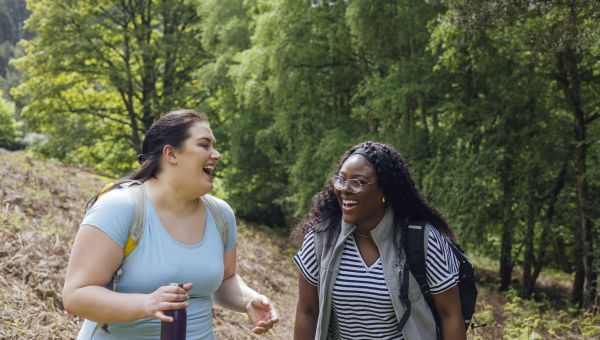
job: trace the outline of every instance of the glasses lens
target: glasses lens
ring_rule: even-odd
[[[355,193],[359,192],[361,188],[361,184],[359,180],[355,179],[350,179],[348,182],[348,190],[354,193]]]
[[[344,186],[344,179],[339,176],[334,176],[332,179],[332,181],[333,185],[336,190],[343,190]]]

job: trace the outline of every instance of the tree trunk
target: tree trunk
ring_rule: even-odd
[[[175,40],[176,36],[177,23],[176,20],[177,16],[172,13],[169,6],[162,4],[163,18],[163,38],[165,41],[163,68],[163,90],[162,102],[160,106],[160,111],[163,112],[172,109],[174,104],[172,97],[173,93],[177,90],[174,87],[176,75],[176,64],[178,45]]]
[[[562,270],[566,272],[571,272],[575,269],[571,265],[568,259],[566,252],[566,247],[564,239],[561,237],[556,237],[554,242],[555,250],[555,260]]]
[[[547,247],[550,242],[550,232],[553,221],[557,200],[558,202],[558,197],[564,186],[569,163],[569,160],[572,153],[572,147],[569,147],[567,152],[565,155],[561,168],[556,177],[554,185],[548,196],[548,207],[546,211],[546,218],[542,228],[541,239],[534,271],[532,275],[532,285],[534,285],[546,261],[546,251]],[[568,265],[560,267],[565,271],[568,271]],[[556,262],[562,265],[566,257],[563,257],[563,261],[558,261]],[[564,244],[561,248],[563,256],[564,255]]]
[[[154,120],[158,118],[158,114],[155,110],[153,105],[157,95],[156,90],[156,76],[155,72],[156,64],[156,54],[152,47],[152,34],[153,30],[152,25],[153,12],[151,3],[147,3],[145,10],[140,10],[141,14],[140,24],[138,28],[136,37],[139,45],[141,47],[142,65],[143,69],[141,73],[142,91],[141,95],[142,109],[142,120],[145,133],[149,130]]]
[[[579,254],[575,254],[576,258],[576,278],[583,281],[574,286],[573,298],[581,298],[581,300],[573,300],[577,304],[587,308],[596,299],[596,286],[597,272],[593,266],[594,260],[594,239],[590,215],[588,211],[589,189],[587,178],[587,167],[586,162],[588,149],[590,145],[586,140],[586,119],[581,100],[581,79],[578,68],[576,51],[571,47],[567,47],[564,51],[557,54],[558,73],[557,78],[565,96],[567,104],[573,115],[574,149],[575,153],[574,170],[577,184],[576,189],[578,215],[578,222],[574,229],[574,242]],[[583,294],[574,290],[583,288]]]
[[[124,64],[126,72],[126,78],[127,80],[125,85],[119,89],[123,102],[126,108],[131,130],[131,136],[130,140],[133,148],[138,154],[142,152],[141,143],[141,139],[140,135],[144,133],[139,128],[134,102],[135,92],[134,85],[133,73],[131,65],[132,61],[131,54],[131,40],[130,35],[129,24],[126,20],[123,25],[124,35],[123,48],[124,60]]]
[[[573,284],[573,288],[571,296],[572,300],[571,299],[572,303],[579,307],[583,307],[583,301],[585,277],[585,271],[583,257],[583,248],[581,242],[575,242],[574,247],[574,256],[575,276]],[[574,235],[576,240],[580,239],[581,227],[581,223],[575,223],[573,229]]]
[[[422,145],[425,147],[424,154],[424,158],[430,158],[432,154],[430,142],[429,129],[427,119],[428,112],[427,111],[427,106],[426,101],[423,94],[418,94],[417,99],[420,110],[420,118],[422,127],[423,137],[423,141]]]
[[[528,193],[528,202],[527,229],[525,235],[525,248],[523,270],[523,284],[525,289],[524,293],[525,297],[530,297],[534,290],[535,282],[532,275],[532,265],[535,261],[534,254],[534,233],[536,212],[535,205],[535,197],[531,184],[529,184]]]
[[[511,283],[512,277],[513,262],[512,255],[513,241],[514,225],[512,209],[514,185],[512,178],[513,161],[509,153],[505,157],[502,176],[503,188],[503,200],[504,214],[502,230],[501,249],[499,277],[500,275],[500,285],[499,290],[504,291],[508,289]]]

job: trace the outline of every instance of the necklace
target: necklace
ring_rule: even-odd
[[[371,235],[367,235],[361,234],[357,231],[355,231],[354,234],[361,237],[367,238],[371,238]]]

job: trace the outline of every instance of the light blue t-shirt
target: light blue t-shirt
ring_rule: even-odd
[[[214,339],[212,319],[212,301],[211,296],[219,287],[223,279],[224,271],[223,253],[232,249],[236,241],[236,227],[234,214],[229,205],[222,200],[218,200],[230,227],[228,243],[224,247],[214,219],[208,208],[206,210],[206,227],[203,239],[195,244],[184,244],[177,241],[165,230],[148,197],[146,207],[144,233],[139,243],[132,253],[124,259],[122,266],[123,272],[116,291],[126,293],[151,293],[161,286],[165,286],[172,282],[183,283],[193,282],[193,287],[188,293],[190,297],[187,312],[187,339]],[[128,230],[133,217],[133,203],[125,189],[115,189],[102,196],[87,212],[82,224],[95,226],[104,232],[123,249],[128,236]],[[155,319],[142,319],[133,322],[113,323],[108,325],[109,334],[101,329],[96,330],[92,339],[159,339],[161,322]],[[79,334],[88,333],[95,324],[86,320]]]

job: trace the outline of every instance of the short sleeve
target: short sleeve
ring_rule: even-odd
[[[459,280],[459,261],[451,250],[448,242],[439,231],[432,227],[429,232],[426,260],[426,273],[427,281],[431,294],[439,294],[456,285]]]
[[[315,232],[311,232],[306,235],[304,239],[303,244],[299,252],[295,255],[293,259],[295,263],[299,270],[308,282],[317,287],[318,279],[318,265],[316,260],[316,256],[314,244],[315,240]]]
[[[101,196],[86,213],[84,218],[81,224],[94,226],[102,231],[107,235],[123,249],[127,240],[130,225],[133,218],[133,204],[129,195],[124,189],[114,189]]]
[[[215,198],[222,210],[224,214],[227,221],[227,225],[229,229],[228,240],[227,244],[224,247],[224,252],[231,250],[235,246],[237,238],[237,228],[235,215],[232,208],[225,201],[215,197]]]

